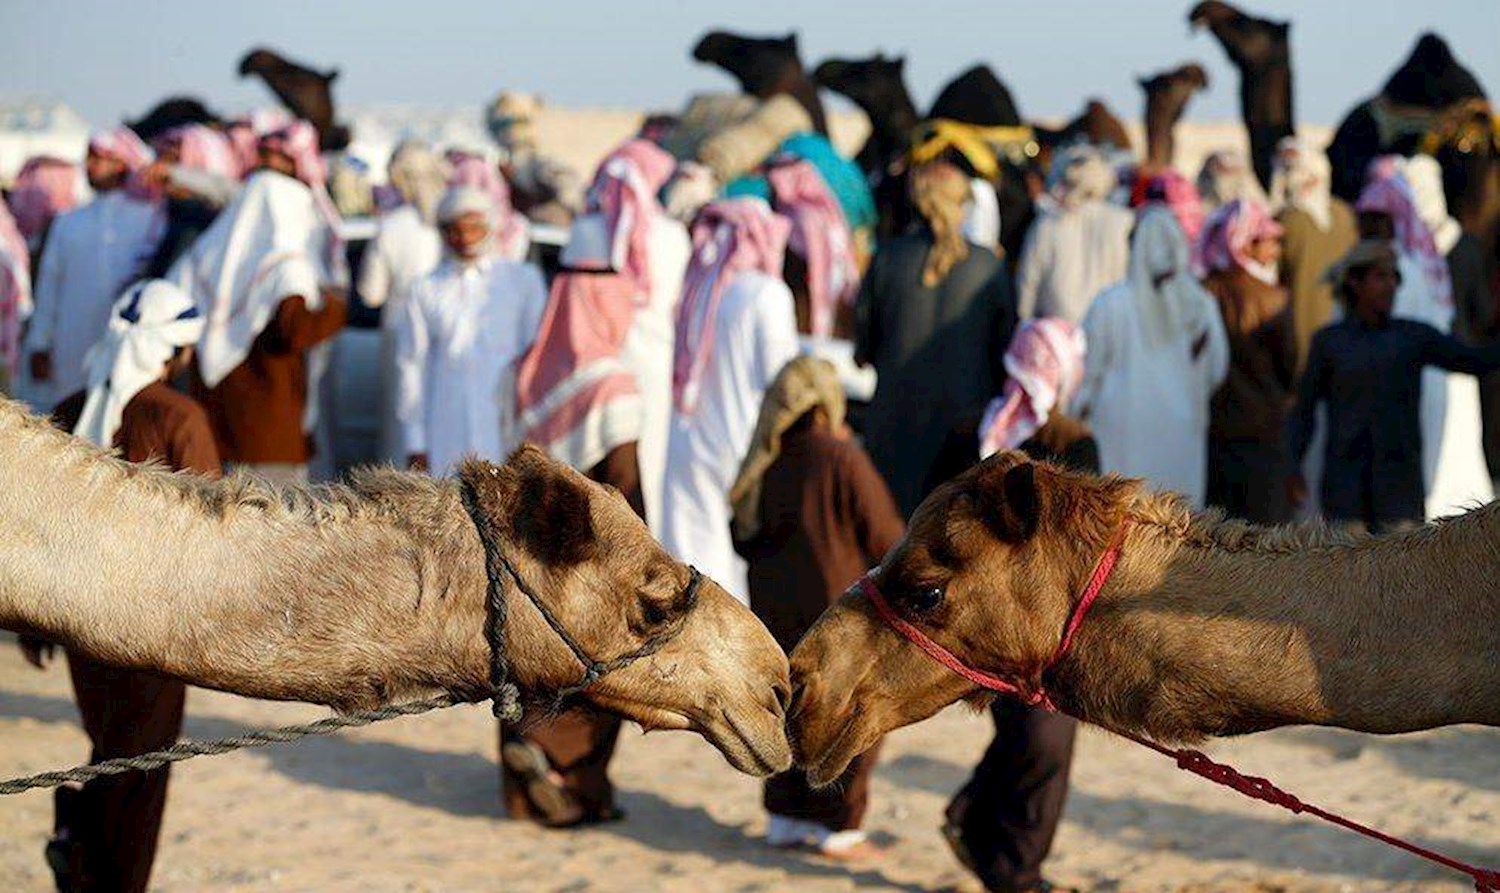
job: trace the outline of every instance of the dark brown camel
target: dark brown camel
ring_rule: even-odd
[[[238,70],[240,77],[257,75],[293,114],[310,122],[318,131],[323,151],[336,151],[346,147],[350,139],[348,128],[335,123],[335,110],[330,87],[340,74],[337,68],[325,74],[291,61],[268,49],[258,48],[248,53],[241,61]]]
[[[989,66],[976,65],[958,75],[940,91],[929,112],[928,118],[951,120],[983,127],[1020,127],[1025,123],[1010,91]],[[999,155],[1001,166],[999,182],[995,184],[1002,223],[1001,245],[1008,257],[1018,257],[1027,230],[1035,216],[1035,208],[1025,182],[1023,162],[1002,151]]]
[[[1253,167],[1263,187],[1269,187],[1274,154],[1279,141],[1295,132],[1293,86],[1289,45],[1290,23],[1252,17],[1226,3],[1211,0],[1197,4],[1189,13],[1188,18],[1193,28],[1208,27],[1241,74],[1240,95],[1242,117],[1248,132]]]
[[[1442,37],[1430,33],[1420,36],[1411,53],[1387,81],[1379,93],[1353,109],[1340,124],[1326,152],[1333,169],[1333,193],[1349,203],[1357,200],[1370,161],[1382,154],[1395,153],[1409,155],[1416,151],[1425,134],[1435,125],[1442,114],[1456,104],[1467,100],[1487,98],[1484,91],[1473,74],[1458,62]],[[1464,205],[1462,201],[1453,204],[1456,212]]]
[[[1175,69],[1158,73],[1148,78],[1138,78],[1138,83],[1145,94],[1145,121],[1147,148],[1145,165],[1149,169],[1162,169],[1171,165],[1175,152],[1175,127],[1181,119],[1193,95],[1207,88],[1209,83],[1205,70],[1197,63],[1188,63]]]
[[[828,135],[826,115],[817,93],[817,88],[804,69],[799,55],[797,34],[792,32],[781,38],[755,38],[722,31],[714,31],[701,38],[692,51],[692,59],[717,66],[736,79],[744,93],[763,99],[779,94],[788,94],[805,107],[818,133]]]
[[[205,124],[217,127],[223,120],[194,97],[176,96],[161,101],[145,115],[138,119],[124,123],[143,140],[150,142],[169,130],[189,124]]]
[[[819,65],[811,76],[817,85],[847,97],[865,113],[871,124],[871,133],[855,160],[870,179],[877,181],[883,178],[890,166],[905,153],[920,117],[904,79],[905,58],[877,55],[861,59],[829,59]]]
[[[1078,142],[1085,142],[1093,146],[1131,151],[1133,147],[1124,125],[1101,99],[1092,98],[1087,101],[1083,112],[1059,129],[1053,129],[1032,125],[1039,152],[1037,158],[1043,167],[1050,167],[1052,155],[1057,150]]]

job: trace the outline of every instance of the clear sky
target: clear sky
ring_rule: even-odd
[[[677,109],[689,92],[730,88],[728,77],[688,59],[689,48],[700,34],[714,27],[765,34],[799,30],[804,61],[810,66],[831,55],[862,56],[878,49],[908,55],[908,83],[922,108],[949,77],[978,60],[994,65],[1027,117],[1072,115],[1090,95],[1102,96],[1121,115],[1138,116],[1142,99],[1133,77],[1195,59],[1209,68],[1211,87],[1189,110],[1193,119],[1223,119],[1237,116],[1237,76],[1210,35],[1190,33],[1184,18],[1191,0],[1050,0],[1046,2],[918,0],[635,0],[549,0],[466,2],[455,0],[260,0],[236,3],[168,0],[0,0],[0,96],[32,95],[63,99],[96,125],[140,114],[168,93],[194,93],[227,113],[271,101],[258,83],[237,80],[235,66],[246,49],[263,44],[316,67],[341,67],[335,99],[354,102],[398,101],[450,105],[479,104],[505,88],[532,90],[563,104]],[[1260,15],[1292,20],[1298,118],[1309,123],[1335,123],[1351,104],[1375,91],[1424,29],[1442,33],[1491,94],[1500,92],[1500,3],[1495,0],[1255,0],[1246,8]]]

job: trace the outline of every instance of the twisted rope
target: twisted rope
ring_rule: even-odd
[[[306,737],[326,736],[346,728],[360,727],[405,716],[417,715],[466,703],[474,703],[445,694],[425,699],[329,717],[310,723],[255,731],[238,736],[208,740],[185,740],[164,749],[136,756],[110,759],[102,762],[76,766],[70,769],[50,771],[0,782],[0,795],[12,795],[36,788],[52,788],[71,782],[85,782],[98,778],[133,771],[147,771],[201,756],[224,754],[242,749],[299,740]]]

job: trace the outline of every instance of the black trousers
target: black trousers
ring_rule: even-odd
[[[57,831],[76,847],[72,883],[73,890],[142,893],[147,891],[167,796],[169,767],[145,772],[135,771],[88,781],[81,789],[58,789]],[[106,666],[69,654],[69,666],[84,728],[92,743],[91,761],[138,755],[172,745],[177,739],[182,721],[186,688],[183,683],[147,673]]]
[[[1039,889],[1042,879],[1041,865],[1049,852],[1065,803],[1077,723],[1073,718],[999,698],[991,708],[997,734],[968,783],[956,794],[947,811],[950,828],[970,867],[989,890],[1007,892]]]

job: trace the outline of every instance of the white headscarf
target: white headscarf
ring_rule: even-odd
[[[1461,224],[1449,214],[1442,181],[1442,171],[1438,162],[1429,155],[1417,155],[1403,161],[1401,171],[1410,187],[1417,214],[1428,227],[1438,250],[1445,256],[1452,250],[1462,233]]]
[[[1103,152],[1091,145],[1081,144],[1067,148],[1055,158],[1051,171],[1049,189],[1055,199],[1065,208],[1075,208],[1091,202],[1106,200],[1116,188],[1118,181],[1116,173]]]
[[[970,182],[970,201],[966,203],[961,227],[964,237],[972,244],[997,252],[1001,234],[1002,222],[995,189],[989,182],[980,178],[972,178]]]
[[[100,446],[110,447],[121,424],[124,409],[135,395],[162,377],[163,367],[180,348],[195,344],[202,334],[205,322],[189,294],[163,279],[142,280],[129,287],[114,304],[107,332],[85,357],[88,387],[86,401],[73,433]]]
[[[206,385],[213,388],[246,359],[255,340],[266,327],[283,299],[295,295],[303,297],[310,311],[322,308],[321,285],[344,287],[343,276],[323,263],[329,238],[336,238],[319,212],[312,191],[299,181],[270,170],[255,173],[240,193],[170,271],[168,278],[191,294],[206,320],[198,362]]]
[[[1332,226],[1331,166],[1324,152],[1314,149],[1296,137],[1288,136],[1279,141],[1273,161],[1270,203],[1271,212],[1278,215],[1288,208],[1295,208],[1307,214],[1319,229],[1326,232]]]
[[[1153,204],[1143,207],[1133,234],[1128,270],[1128,276],[1148,343],[1153,347],[1166,348],[1186,333],[1202,331],[1205,310],[1214,306],[1213,301],[1190,270],[1190,250],[1186,237],[1171,210],[1165,205]]]

